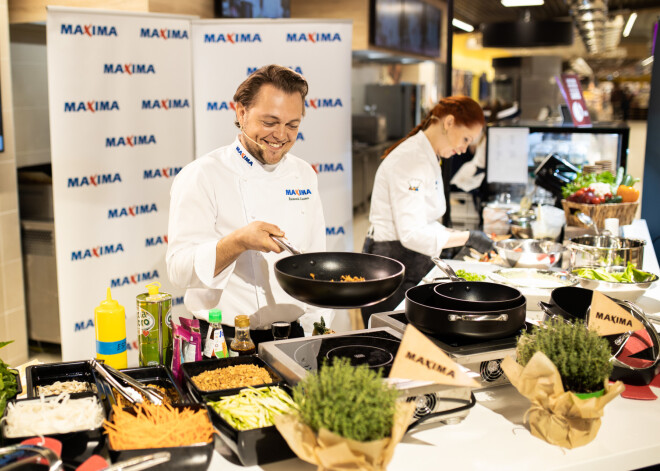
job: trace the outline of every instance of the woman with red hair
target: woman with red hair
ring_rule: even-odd
[[[470,246],[483,253],[493,248],[490,239],[480,231],[455,231],[442,225],[440,219],[446,211],[446,204],[441,169],[441,159],[447,159],[456,154],[461,154],[479,137],[485,125],[484,113],[480,105],[469,97],[458,96],[441,99],[420,124],[384,153],[383,160],[376,172],[369,219],[371,224],[363,252],[387,256],[405,264],[406,275],[403,283],[391,297],[381,303],[361,309],[366,328],[370,314],[394,310],[403,300],[407,289],[418,284],[433,266],[430,257],[439,256],[443,248]]]

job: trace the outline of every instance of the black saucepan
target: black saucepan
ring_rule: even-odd
[[[426,334],[445,336],[456,336],[483,339],[491,339],[502,338],[514,335],[523,327],[526,315],[526,301],[523,296],[518,304],[510,308],[490,311],[461,311],[442,308],[442,304],[434,290],[437,285],[433,284],[415,286],[406,291],[405,314],[410,323]]]
[[[514,287],[491,282],[473,281],[466,281],[458,277],[452,268],[444,261],[437,257],[433,257],[431,261],[450,278],[450,282],[436,285],[435,291],[443,308],[465,310],[489,311],[506,309],[520,304],[523,294]]]
[[[634,365],[628,364],[630,361],[618,357],[631,335],[628,333],[605,336],[610,345],[613,356],[613,370],[610,376],[610,380],[620,380],[627,384],[634,385],[648,385],[660,371],[660,339],[654,327],[650,324],[641,310],[634,303],[613,299],[620,307],[628,311],[643,324],[653,345],[635,355]],[[593,290],[579,287],[559,287],[552,291],[549,303],[539,302],[547,320],[551,318],[561,318],[568,322],[573,322],[577,320],[586,321],[589,313],[593,295]]]
[[[280,260],[275,264],[275,277],[284,291],[295,299],[315,306],[331,308],[354,308],[368,306],[384,300],[393,294],[403,281],[405,269],[404,265],[398,261],[387,257],[372,254],[345,252],[327,252],[301,253],[290,246],[285,248],[295,254]],[[366,281],[340,282],[342,275],[357,277],[364,277]]]

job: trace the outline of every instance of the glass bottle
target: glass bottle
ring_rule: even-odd
[[[217,309],[213,309],[209,311],[209,328],[203,354],[204,358],[225,358],[229,356],[229,354],[221,323],[222,317],[221,311]]]
[[[248,315],[240,315],[235,318],[235,336],[230,345],[231,351],[239,356],[247,356],[256,354],[256,347],[250,336],[250,321]]]

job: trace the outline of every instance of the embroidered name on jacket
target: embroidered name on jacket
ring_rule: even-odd
[[[312,193],[310,189],[286,189],[285,194],[290,201],[297,200],[309,200]]]

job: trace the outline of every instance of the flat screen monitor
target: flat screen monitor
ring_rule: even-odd
[[[216,0],[216,15],[225,18],[290,18],[290,0]]]
[[[373,0],[372,5],[371,43],[375,46],[413,54],[422,55],[437,58],[440,54],[440,41],[442,14],[441,10],[421,0]]]

